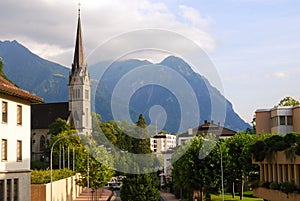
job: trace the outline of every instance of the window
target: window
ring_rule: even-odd
[[[87,88],[85,91],[85,99],[89,100],[89,90]]]
[[[8,115],[7,112],[8,114],[8,103],[3,101],[2,104],[2,121],[3,123],[7,123],[7,119]]]
[[[22,106],[21,105],[17,105],[17,125],[22,125]]]
[[[292,116],[287,116],[287,125],[293,125],[293,120]]]
[[[6,188],[7,192],[7,200],[10,201],[11,199],[12,190],[11,185],[12,187],[12,183],[11,179],[7,179],[7,190]]]
[[[40,150],[41,152],[45,150],[46,146],[46,141],[44,136],[42,135],[40,138]]]
[[[17,143],[17,161],[22,161],[22,141],[18,140]]]
[[[4,180],[0,180],[0,201],[4,201]]]
[[[20,200],[18,199],[19,197],[19,182],[18,178],[15,178],[14,181],[14,199],[12,200],[16,201]]]
[[[2,139],[1,150],[2,154],[1,157],[2,161],[6,161],[7,159],[7,140],[6,139]]]
[[[280,123],[280,125],[285,125],[285,116],[281,116],[279,117]]]

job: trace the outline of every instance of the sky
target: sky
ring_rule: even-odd
[[[213,63],[222,83],[224,95],[233,105],[235,111],[247,122],[251,122],[256,109],[271,108],[288,95],[300,101],[300,89],[299,85],[300,65],[300,1],[296,0],[111,0],[107,1],[101,0],[81,0],[81,15],[86,55],[92,54],[97,47],[113,38],[132,31],[146,29],[161,29],[177,33],[197,44],[207,55]],[[69,67],[72,62],[77,19],[78,0],[0,0],[0,40],[16,40],[41,57]],[[143,43],[144,38],[137,38],[136,41]]]

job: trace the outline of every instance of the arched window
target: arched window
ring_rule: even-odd
[[[40,151],[44,151],[46,147],[46,143],[45,138],[43,135],[40,137]]]

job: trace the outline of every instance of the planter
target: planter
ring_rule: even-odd
[[[299,201],[300,199],[300,194],[293,193],[289,193],[288,195],[280,191],[276,190],[269,189],[261,187],[253,189],[253,196],[256,197],[262,198],[266,200],[273,201]]]

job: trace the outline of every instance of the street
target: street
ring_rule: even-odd
[[[121,201],[120,195],[120,191],[118,190],[113,191],[114,195],[112,196],[111,201]]]

